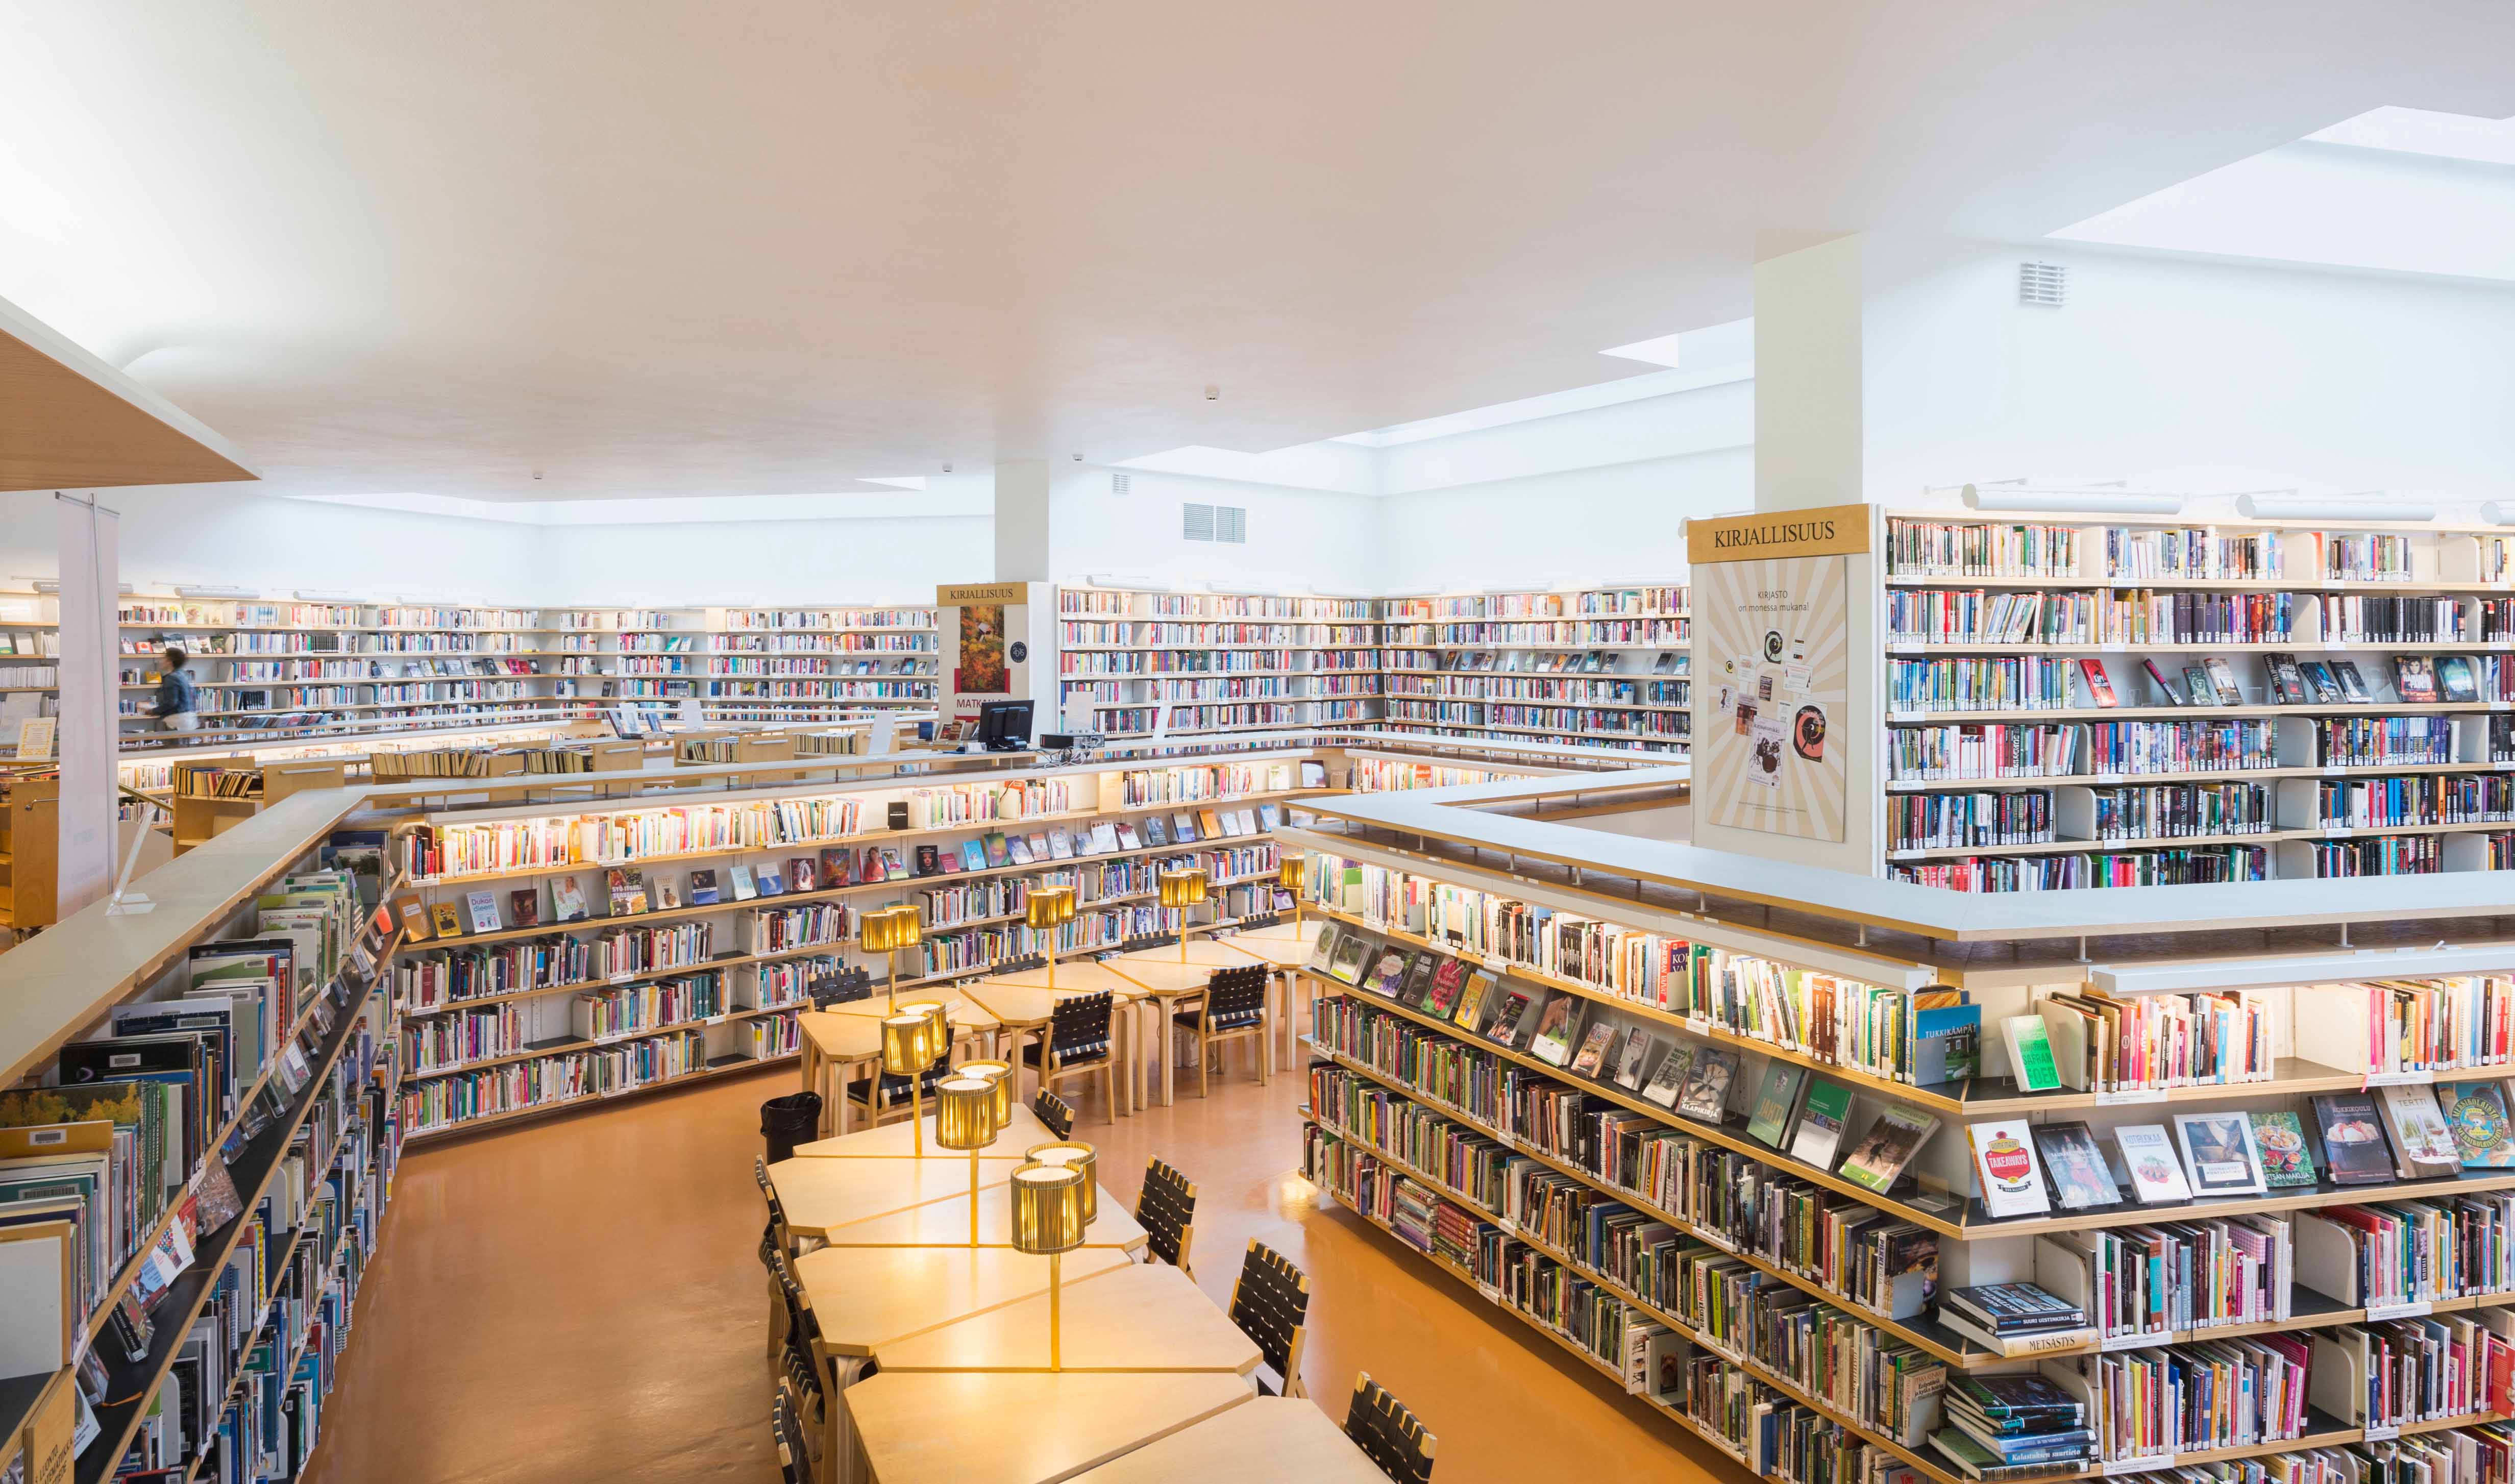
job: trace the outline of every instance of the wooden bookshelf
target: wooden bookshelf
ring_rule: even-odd
[[[59,775],[0,768],[0,945],[17,934],[51,926],[58,916],[58,814],[60,784]]]
[[[1058,714],[1077,724],[1088,712],[1091,729],[1114,736],[1149,734],[1167,725],[1168,735],[1186,737],[1274,726],[1370,725],[1381,718],[1381,675],[1380,601],[1369,598],[1190,592],[1064,585],[1057,590],[1059,675]]]
[[[1384,631],[1389,727],[1430,734],[1509,739],[1544,736],[1656,753],[1685,754],[1691,732],[1688,589],[1679,582],[1550,591],[1493,592],[1387,598]]]

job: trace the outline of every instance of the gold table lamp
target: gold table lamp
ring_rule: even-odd
[[[1065,1166],[1080,1170],[1084,1177],[1084,1222],[1087,1227],[1096,1220],[1096,1149],[1093,1144],[1075,1140],[1057,1140],[1032,1146],[1025,1151],[1025,1160],[1030,1163]]]
[[[1050,1371],[1061,1372],[1061,1255],[1082,1245],[1086,1229],[1084,1193],[1090,1186],[1082,1171],[1072,1166],[1025,1163],[1014,1172],[1010,1180],[1011,1245],[1020,1253],[1049,1257],[1051,1268],[1050,1310]]]
[[[923,1074],[933,1063],[935,1053],[930,1050],[931,1019],[921,1007],[908,1012],[888,1015],[881,1023],[883,1072],[910,1079],[912,1098],[912,1127],[916,1157],[923,1158],[922,1098]],[[878,1106],[882,1095],[879,1076],[874,1080],[872,1102]]]
[[[1025,919],[1028,927],[1036,932],[1045,934],[1046,969],[1049,988],[1054,990],[1054,969],[1057,947],[1057,928],[1076,919],[1076,888],[1071,886],[1041,886],[1032,887],[1026,898]]]
[[[998,1059],[970,1059],[954,1068],[954,1075],[982,1078],[993,1083],[997,1121],[1000,1132],[1010,1127],[1014,1112],[1018,1082],[1011,1062]]]
[[[896,1008],[897,964],[895,955],[898,951],[919,946],[923,941],[923,924],[919,909],[912,903],[901,903],[867,914],[861,924],[860,934],[864,950],[883,955],[886,960],[886,995],[892,1007]]]
[[[938,1082],[937,1144],[944,1149],[969,1152],[970,1175],[969,1207],[969,1247],[979,1246],[978,1206],[980,1193],[979,1151],[995,1142],[1003,1128],[998,1116],[996,1089],[992,1078],[955,1074]]]
[[[1294,896],[1296,938],[1299,938],[1302,927],[1303,892],[1306,885],[1308,858],[1306,852],[1293,851],[1280,855],[1277,876],[1278,884]]]
[[[1161,906],[1167,909],[1179,909],[1178,936],[1180,964],[1187,963],[1188,923],[1185,909],[1202,904],[1208,900],[1209,872],[1203,867],[1187,867],[1162,874],[1159,881]]]

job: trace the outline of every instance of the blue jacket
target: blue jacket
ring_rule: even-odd
[[[188,671],[177,671],[163,675],[156,688],[154,716],[160,718],[197,711],[197,691],[195,683]]]

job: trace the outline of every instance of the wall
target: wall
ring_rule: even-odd
[[[1307,491],[1172,473],[1077,465],[1054,479],[1051,577],[1072,583],[1097,574],[1187,586],[1216,583],[1240,586],[1366,594],[1378,591],[1383,503],[1370,496]],[[1236,505],[1247,511],[1246,544],[1192,542],[1181,537],[1182,503]],[[1112,473],[1128,474],[1130,493],[1112,493]]]
[[[984,515],[792,521],[551,527],[483,526],[496,542],[532,538],[542,555],[528,592],[544,605],[825,604],[834,600],[931,604],[937,584],[986,581],[993,575],[992,519]]]
[[[1687,572],[1682,518],[1746,509],[1752,498],[1752,449],[1740,448],[1497,481],[1457,489],[1389,497],[1384,503],[1389,539],[1381,552],[1382,592],[1453,592],[1500,587],[1550,587],[1637,580],[1679,581]]]

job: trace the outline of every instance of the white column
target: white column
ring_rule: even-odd
[[[1044,459],[999,463],[995,470],[994,498],[994,578],[998,581],[1043,582],[1051,580],[1051,499],[1050,466]]]
[[[60,719],[58,750],[62,770],[59,809],[58,910],[62,918],[104,896],[112,888],[117,835],[118,626],[117,514],[95,505],[91,496],[56,495],[60,563]]]
[[[1864,236],[1850,236],[1758,263],[1753,270],[1755,385],[1754,411],[1754,506],[1757,511],[1783,511],[1857,503],[1864,499]]]

